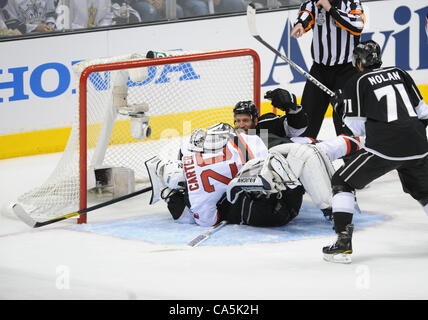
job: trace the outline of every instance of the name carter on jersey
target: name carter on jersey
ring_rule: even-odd
[[[193,157],[191,156],[184,156],[183,159],[183,164],[189,191],[193,191],[199,189],[199,185],[197,180],[196,175],[194,168],[194,164]]]

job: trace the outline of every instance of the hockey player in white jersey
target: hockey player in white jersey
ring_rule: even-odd
[[[241,168],[249,159],[264,158],[268,155],[268,151],[262,140],[258,136],[254,135],[237,134],[233,128],[226,124],[222,123],[211,127],[206,131],[200,130],[195,131],[189,141],[182,146],[181,150],[189,201],[191,205],[190,208],[196,223],[200,225],[214,225],[222,219],[217,209],[217,203],[223,195],[229,182],[233,179]]]
[[[224,219],[230,223],[245,224],[256,226],[280,226],[286,224],[299,214],[305,188],[317,206],[323,211],[331,206],[331,191],[330,178],[334,171],[330,161],[345,155],[349,152],[349,143],[342,137],[320,143],[316,146],[289,143],[277,146],[269,153],[258,135],[235,134],[234,130],[223,123],[207,130],[198,130],[193,133],[191,139],[181,147],[182,161],[162,161],[156,157],[146,162],[153,188],[152,204],[162,198],[167,202],[168,208],[175,220],[185,223],[196,223],[200,225],[214,225]]]
[[[154,197],[151,202],[155,201],[162,197],[167,201],[169,210],[175,219],[187,223],[195,223],[202,226],[212,226],[222,220],[217,209],[217,203],[225,193],[227,185],[235,176],[248,159],[259,158],[266,158],[268,151],[262,140],[256,135],[251,136],[243,134],[237,134],[231,126],[224,123],[220,123],[205,130],[199,129],[193,132],[189,140],[184,143],[180,150],[183,171],[180,177],[166,176],[162,169],[167,170],[177,162],[167,162],[163,165],[156,157],[146,162],[154,188],[153,195],[160,194]],[[175,182],[181,178],[187,188],[175,188],[171,183],[179,185]],[[163,187],[162,194],[158,191]],[[157,185],[163,185],[159,189]],[[157,177],[161,176],[160,182]]]
[[[152,182],[153,190],[151,204],[163,197],[167,204],[170,212],[176,221],[184,223],[195,223],[205,226],[214,225],[223,219],[234,224],[245,224],[255,226],[281,226],[292,220],[298,213],[302,202],[303,188],[293,190],[286,187],[275,173],[271,173],[271,168],[265,160],[271,158],[263,141],[256,135],[247,135],[243,133],[236,133],[233,128],[225,124],[220,124],[206,130],[196,130],[192,135],[190,141],[182,146],[182,174],[177,174],[179,166],[176,161],[161,162],[158,158],[149,159],[146,163]],[[239,171],[248,161],[256,161],[260,163],[266,163],[264,170],[266,178],[275,190],[264,191],[262,182],[258,177],[258,185],[252,186],[263,190],[252,192],[240,192],[233,204],[226,199],[226,190],[229,184]],[[186,188],[174,187],[184,183]]]

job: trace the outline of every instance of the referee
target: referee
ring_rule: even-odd
[[[313,64],[310,70],[310,74],[333,91],[340,89],[351,76],[358,71],[352,65],[352,56],[354,47],[358,45],[365,21],[364,15],[360,0],[307,0],[302,4],[290,36],[297,38],[312,29],[313,35],[311,49]],[[306,81],[301,103],[308,116],[308,128],[302,136],[312,137],[316,139],[330,101],[330,97],[310,81]],[[336,134],[350,134],[346,130],[337,114],[333,111],[333,118]]]

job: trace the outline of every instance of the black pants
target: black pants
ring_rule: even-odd
[[[308,128],[302,136],[312,137],[312,138],[316,139],[320,130],[324,117],[330,102],[330,96],[323,91],[310,81],[308,80],[305,85],[301,103],[308,116]],[[325,66],[320,64],[314,63],[310,70],[310,74],[331,90],[334,91],[343,87],[346,82],[357,70],[353,67],[351,63],[335,66]],[[342,126],[342,122],[339,116],[333,111],[333,119],[337,136],[338,134],[351,134],[347,128]]]
[[[282,226],[287,224],[298,215],[301,206],[304,193],[304,189],[300,186],[294,189],[288,189],[282,192],[282,196],[279,200],[274,193],[269,197],[264,196],[256,197],[249,193],[242,193],[234,204],[229,203],[224,197],[218,203],[217,207],[222,220],[226,220],[232,224],[241,224],[262,227],[269,227]]]
[[[332,178],[333,193],[342,192],[352,192],[356,189],[360,189],[376,179],[393,170],[397,170],[404,192],[409,194],[423,206],[428,205],[428,157],[414,160],[398,161],[393,161],[382,158],[368,152],[363,149],[359,151],[340,168],[335,173]],[[353,218],[353,214],[348,212],[340,211],[333,211],[334,221],[334,228],[337,234],[344,231],[347,225],[351,223]]]
[[[397,170],[404,192],[409,194],[423,206],[428,204],[428,158],[426,157],[420,159],[401,161],[393,161],[384,159],[368,152],[362,149],[351,158],[346,165],[337,170],[332,179],[333,189],[335,185],[341,184],[354,189],[360,189],[376,179],[393,170]]]

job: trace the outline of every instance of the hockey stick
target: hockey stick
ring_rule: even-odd
[[[256,25],[256,21],[255,17],[256,11],[254,4],[250,3],[247,7],[247,17],[248,25],[251,35],[257,40],[273,52],[279,57],[289,64],[300,73],[331,97],[335,95],[333,91],[332,91],[319,81],[300,67],[287,57],[274,48],[268,43],[262,39],[257,30]]]
[[[223,220],[208,231],[198,236],[189,242],[188,245],[192,247],[196,247],[197,246],[201,243],[209,238],[211,234],[212,234],[217,231],[223,227],[227,224],[227,221]]]
[[[17,216],[24,222],[28,225],[33,228],[37,228],[74,217],[78,216],[81,214],[87,213],[107,206],[130,198],[144,193],[148,191],[152,190],[152,186],[145,188],[129,194],[107,201],[84,209],[42,222],[39,222],[33,219],[24,209],[21,205],[17,203],[12,206],[12,209]]]

